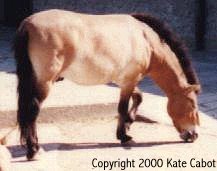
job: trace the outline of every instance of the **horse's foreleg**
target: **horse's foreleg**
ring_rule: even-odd
[[[121,90],[121,94],[120,99],[118,106],[119,119],[118,120],[117,137],[120,141],[121,139],[121,143],[126,143],[126,142],[131,140],[133,138],[126,134],[126,130],[127,130],[129,126],[133,121],[129,116],[128,112],[129,100],[132,94],[133,88],[132,90],[127,89],[129,90]]]
[[[49,87],[50,83],[36,83],[36,81],[34,81],[27,84],[24,84],[20,83],[20,85],[18,89],[19,93],[18,106],[18,115],[17,117],[21,133],[21,143],[26,149],[27,147],[27,159],[29,160],[33,159],[33,158],[39,149],[38,142],[37,131],[36,124],[36,120],[40,110],[40,106],[42,102],[47,96],[49,89]]]
[[[132,96],[133,103],[131,108],[129,112],[129,116],[134,122],[136,118],[136,115],[138,108],[142,101],[142,94],[140,90],[138,90],[140,89],[136,87],[133,92],[131,98]]]

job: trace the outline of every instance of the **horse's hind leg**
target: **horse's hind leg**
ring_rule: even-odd
[[[138,108],[142,101],[142,94],[140,90],[138,90],[140,89],[136,87],[133,92],[131,98],[132,96],[133,103],[131,108],[129,112],[129,117],[134,121],[135,121]]]
[[[21,133],[21,144],[28,149],[27,150],[27,159],[30,160],[32,159],[39,149],[36,125],[36,120],[40,110],[40,106],[42,102],[46,97],[48,93],[50,84],[49,82],[45,83],[30,82],[28,86],[28,84],[23,85],[23,87],[21,87],[20,82],[18,89],[19,94],[18,105],[18,115],[17,117]]]
[[[127,88],[129,89],[122,89],[121,92],[120,98],[118,106],[119,117],[118,122],[117,135],[117,139],[121,140],[121,143],[125,143],[131,140],[133,138],[128,135],[127,136],[126,130],[127,132],[128,127],[133,121],[128,113],[129,100],[132,94],[133,90],[133,88],[131,89]]]
[[[16,72],[18,79],[18,85],[17,89],[18,93],[18,103],[17,120],[20,130],[21,135],[20,138],[22,145],[27,148],[27,156],[28,160],[32,159],[36,153],[39,149],[36,128],[36,120],[40,110],[40,106],[42,102],[48,94],[49,89],[55,77],[59,72],[61,67],[59,63],[55,57],[55,50],[51,48],[48,48],[47,43],[43,43],[42,39],[41,39],[39,33],[37,36],[35,32],[31,33],[26,26],[24,22],[20,27],[17,32],[14,43],[14,51],[16,62]],[[37,39],[28,39],[31,37],[37,37]]]

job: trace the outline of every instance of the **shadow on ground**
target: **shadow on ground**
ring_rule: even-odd
[[[165,145],[171,145],[185,143],[182,141],[162,141],[160,142],[146,142],[136,143],[129,146],[123,146],[119,143],[90,143],[50,143],[40,144],[44,151],[48,152],[51,151],[57,151],[55,150],[61,151],[80,150],[85,149],[83,150],[92,149],[100,149],[113,148],[117,148],[121,147],[127,150],[130,150],[133,146],[133,148],[148,147],[158,146]],[[24,148],[22,146],[16,145],[15,146],[11,146],[7,147],[11,153],[13,158],[25,156],[26,153]]]

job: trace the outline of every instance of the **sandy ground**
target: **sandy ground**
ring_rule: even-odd
[[[144,94],[144,96],[152,100],[141,106],[139,112],[142,116],[143,120],[134,123],[128,133],[133,136],[136,143],[130,148],[124,148],[120,146],[119,141],[116,140],[115,133],[117,122],[116,104],[99,105],[82,107],[67,107],[45,108],[42,111],[39,120],[38,132],[41,149],[38,161],[27,162],[25,156],[25,151],[19,145],[19,135],[16,129],[6,138],[7,147],[12,155],[10,167],[14,170],[20,170],[24,171],[33,170],[39,171],[56,170],[60,171],[81,170],[104,170],[96,164],[101,161],[118,161],[135,160],[135,167],[130,169],[129,165],[125,170],[143,170],[143,164],[139,165],[144,159],[150,160],[155,159],[162,160],[163,164],[162,168],[151,168],[154,170],[175,170],[171,165],[167,166],[167,160],[178,161],[179,160],[187,162],[186,168],[178,167],[178,170],[192,170],[190,163],[191,159],[210,161],[217,160],[217,136],[216,121],[201,113],[201,120],[202,124],[200,130],[200,138],[194,143],[183,143],[180,139],[176,131],[172,125],[170,119],[165,111],[166,103],[166,98],[159,97],[149,94]],[[0,135],[4,135],[9,129],[7,123],[4,128],[0,130]],[[120,170],[125,167],[120,165],[112,168],[112,170]],[[15,115],[15,112],[5,112],[5,114]],[[155,101],[155,107],[149,110]],[[110,170],[108,166],[105,170]],[[200,170],[205,170],[201,166]],[[157,123],[150,123],[152,121]],[[215,170],[214,166],[212,169]]]

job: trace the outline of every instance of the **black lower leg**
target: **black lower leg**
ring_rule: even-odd
[[[38,100],[35,98],[31,99],[33,100],[28,101],[28,103],[19,104],[18,117],[18,122],[20,127],[21,135],[21,143],[27,150],[27,159],[30,160],[32,159],[39,149],[38,142],[36,126],[36,121],[40,108]]]
[[[128,114],[128,108],[129,102],[129,98],[124,98],[126,99],[121,99],[118,106],[119,118],[118,122],[117,135],[117,139],[121,140],[121,143],[124,143],[132,139],[133,138],[128,135],[127,135],[126,131],[128,126],[132,123],[132,121]]]
[[[35,122],[34,124],[31,124],[31,128],[29,128],[30,133],[26,139],[27,155],[27,159],[30,160],[33,158],[34,158],[35,154],[37,153],[39,149],[38,140],[36,126]]]
[[[123,122],[125,121],[122,121],[119,117],[119,121],[117,131],[117,139],[118,139],[122,142],[120,143],[124,143],[131,140],[133,138],[131,136],[127,135],[126,131],[127,127],[126,129],[126,123]]]
[[[134,92],[132,95],[132,97],[133,103],[131,108],[129,112],[129,116],[134,122],[136,118],[136,115],[138,108],[142,101],[142,96],[141,92]]]

